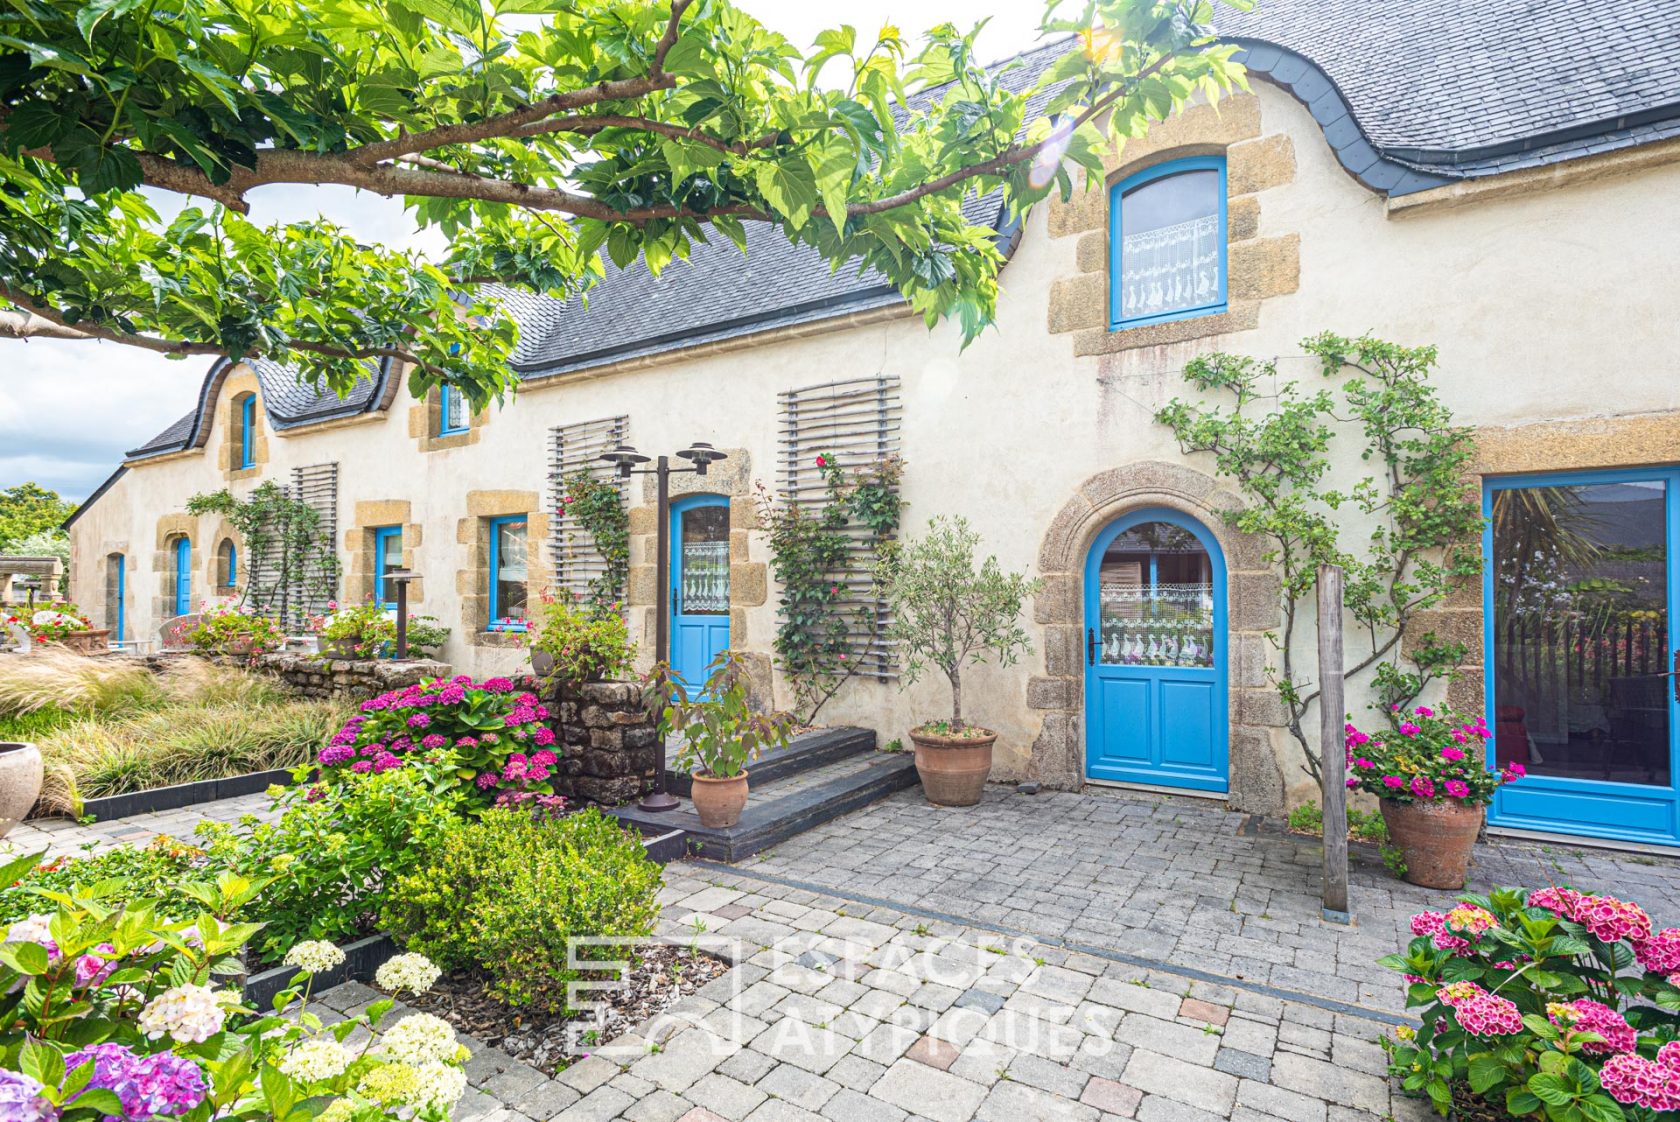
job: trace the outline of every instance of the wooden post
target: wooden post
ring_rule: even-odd
[[[1346,711],[1344,690],[1343,633],[1343,571],[1338,565],[1320,565],[1317,576],[1317,623],[1321,724],[1320,739],[1321,803],[1323,811],[1323,866],[1322,917],[1330,923],[1352,924],[1348,891],[1349,874],[1346,821],[1346,766],[1344,726]]]

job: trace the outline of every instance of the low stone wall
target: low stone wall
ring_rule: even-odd
[[[658,760],[658,744],[655,720],[643,707],[641,685],[631,682],[604,682],[561,686],[550,700],[551,721],[563,750],[557,791],[573,799],[614,805],[640,796],[653,789]]]
[[[257,656],[254,660],[230,656],[215,657],[212,661],[274,677],[299,696],[311,698],[362,700],[425,680],[451,676],[451,665],[431,660],[412,660],[404,661],[323,659],[315,655],[282,652]],[[146,655],[146,661],[156,669],[179,654]]]

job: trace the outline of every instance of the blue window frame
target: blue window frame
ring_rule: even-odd
[[[528,584],[527,515],[492,518],[489,522],[489,605],[487,631],[526,631]]]
[[[248,395],[240,400],[240,470],[254,467],[254,432],[256,399],[254,395]]]
[[[1226,165],[1223,156],[1184,158],[1149,168],[1115,184],[1110,190],[1110,325],[1112,330],[1227,311],[1227,224]]]
[[[402,527],[396,526],[375,528],[374,533],[375,557],[375,595],[386,608],[394,608],[396,603],[395,586],[387,574],[402,567],[403,559],[403,546]]]
[[[440,387],[439,394],[440,407],[438,435],[443,436],[467,432],[471,426],[466,399],[456,387],[445,384]]]
[[[175,571],[174,576],[174,611],[177,616],[190,614],[192,604],[191,589],[191,543],[189,538],[182,536],[175,539],[174,548]]]
[[[231,539],[223,539],[218,549],[218,583],[224,588],[232,589],[237,583],[237,548]]]

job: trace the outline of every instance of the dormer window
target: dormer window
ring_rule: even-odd
[[[1110,230],[1110,320],[1112,329],[1218,313],[1227,310],[1226,221],[1226,177],[1223,157],[1196,157],[1169,162],[1135,174],[1111,187]]]

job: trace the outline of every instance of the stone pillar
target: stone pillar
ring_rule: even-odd
[[[640,797],[652,789],[658,764],[656,725],[653,716],[644,710],[640,683],[611,681],[557,686],[550,702],[553,723],[561,750],[560,773],[555,790],[571,798],[593,803],[616,804]]]

